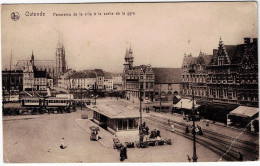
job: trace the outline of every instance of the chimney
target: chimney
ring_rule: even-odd
[[[258,38],[253,38],[253,43],[257,44],[258,42]]]
[[[245,39],[244,37],[244,44],[250,44],[250,38],[246,37]]]

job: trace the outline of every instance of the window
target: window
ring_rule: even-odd
[[[223,57],[218,57],[218,65],[223,65]]]
[[[122,123],[122,119],[118,119],[118,130],[122,130],[123,128]]]

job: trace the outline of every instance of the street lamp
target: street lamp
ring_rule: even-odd
[[[95,94],[94,99],[95,97],[95,106],[96,104],[96,97],[97,87],[97,83],[95,82],[94,90]]]
[[[142,94],[141,82],[140,83],[139,95],[140,105],[140,134],[142,130],[142,110],[141,99],[142,101],[141,92]]]
[[[193,85],[191,82],[192,96],[192,112],[193,128],[193,133],[192,131],[193,137],[193,155],[192,159],[193,157],[193,162],[197,162],[198,156],[197,158],[196,149],[196,138],[195,133],[196,135],[195,130],[195,116],[194,101],[194,94]],[[189,70],[190,75],[191,74],[195,73],[195,71],[192,65],[192,69]]]

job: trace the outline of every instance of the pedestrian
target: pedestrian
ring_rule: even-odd
[[[243,161],[243,154],[239,152],[239,161]]]
[[[142,132],[141,132],[139,140],[141,142],[143,142],[144,136]]]
[[[190,159],[189,155],[187,155],[189,163],[190,161],[191,163],[191,157]]]
[[[199,132],[199,131],[198,127],[195,127],[195,134],[198,134]]]
[[[62,149],[64,149],[68,146],[65,146],[65,142],[64,137],[61,139],[61,143],[60,148]]]
[[[174,132],[174,124],[172,124],[171,127],[171,132]]]
[[[187,125],[186,126],[186,131],[184,132],[189,133],[189,129]]]
[[[209,126],[209,120],[206,120],[206,126]]]
[[[145,129],[146,129],[146,135],[150,134],[149,133],[149,127],[147,125]]]
[[[150,108],[148,106],[148,114],[150,112]]]
[[[146,123],[144,121],[143,123],[143,128],[147,127],[146,126]]]
[[[159,139],[161,138],[160,131],[161,130],[157,130],[156,135],[158,140]]]
[[[124,158],[127,159],[127,148],[128,147],[124,146]]]
[[[120,149],[120,160],[121,162],[124,161],[124,149],[123,145]]]

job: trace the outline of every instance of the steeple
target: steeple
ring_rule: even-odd
[[[130,57],[129,56],[129,55],[127,47],[126,50],[125,59]]]
[[[33,49],[32,51],[31,60],[32,66],[34,66],[34,58]]]

